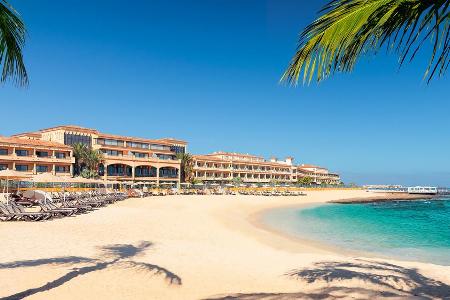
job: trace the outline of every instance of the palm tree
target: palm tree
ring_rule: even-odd
[[[72,145],[73,149],[73,154],[75,158],[75,175],[80,175],[83,177],[90,178],[98,176],[98,168],[99,164],[103,162],[103,155],[100,151],[89,148],[87,145],[81,143],[77,143]]]
[[[180,172],[181,181],[184,182],[192,182],[193,178],[193,173],[194,161],[192,155],[188,153],[178,153],[177,155],[177,159],[181,160],[181,168]]]
[[[103,155],[100,151],[88,148],[88,151],[85,153],[85,157],[86,169],[88,173],[86,177],[90,178],[99,176],[98,175],[98,170],[99,164],[103,162]]]
[[[305,177],[301,177],[297,179],[297,183],[301,185],[311,185],[313,181],[313,178],[309,176],[303,176]]]
[[[73,149],[73,155],[75,159],[75,162],[74,175],[80,175],[86,163],[85,161],[86,155],[89,149],[88,148],[85,144],[81,143],[76,143],[72,145]]]
[[[28,83],[28,75],[23,60],[22,52],[25,42],[26,31],[24,23],[15,9],[5,0],[0,0],[0,65],[3,65],[3,69],[0,78],[0,82],[5,82],[7,79],[12,78],[14,82],[20,86],[26,86]]]
[[[298,49],[291,61],[281,80],[296,85],[300,79],[304,83],[310,83],[315,75],[317,83],[335,72],[348,72],[352,71],[358,59],[364,54],[378,51],[383,47],[398,52],[400,56],[400,66],[406,61],[412,61],[427,40],[432,42],[432,49],[428,65],[424,76],[428,83],[437,75],[442,76],[446,71],[449,64],[450,43],[450,20],[449,9],[450,0],[333,0],[320,11],[321,16],[304,29],[300,36]]]
[[[232,180],[232,184],[236,186],[237,186],[243,183],[243,179],[240,177],[234,177]]]

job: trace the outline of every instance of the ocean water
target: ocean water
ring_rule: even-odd
[[[401,201],[392,202],[357,204],[327,204],[301,209],[278,209],[267,212],[264,216],[264,222],[274,228],[297,236],[301,238],[320,242],[344,249],[360,251],[398,259],[427,262],[444,265],[450,265],[450,199],[435,200]]]

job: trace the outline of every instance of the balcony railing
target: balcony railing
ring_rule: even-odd
[[[150,161],[154,160],[167,161],[171,161],[176,162],[181,160],[175,159],[167,159],[156,157],[140,157],[132,155],[127,154],[123,155],[125,154],[112,155],[107,153],[103,153],[103,156],[108,158],[113,159],[117,158],[118,159],[122,158],[128,160]]]
[[[0,155],[0,158],[5,159],[7,159],[17,161],[21,161],[26,160],[32,162],[39,162],[43,161],[48,162],[57,162],[74,163],[76,158],[72,157],[59,158],[55,156],[44,156],[30,155],[22,156],[14,154],[9,154],[7,155]]]

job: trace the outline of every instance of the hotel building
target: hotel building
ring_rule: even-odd
[[[33,175],[41,173],[51,173],[60,176],[71,176],[73,169],[74,158],[72,154],[72,148],[63,144],[40,140],[37,135],[31,133],[21,137],[6,137],[0,136],[0,170],[10,169],[20,171],[27,175]]]
[[[103,153],[103,161],[99,166],[99,175],[105,180],[132,181],[179,184],[181,163],[175,156],[179,153],[186,153],[188,144],[184,141],[170,138],[156,139],[148,139],[116,135],[99,132],[98,130],[76,126],[58,126],[33,132],[18,134],[11,137],[0,137],[0,170],[9,168],[29,174],[48,173],[69,176],[73,174],[75,160],[72,147],[75,143],[82,143]],[[215,152],[207,155],[193,155],[194,163],[194,178],[208,183],[230,183],[238,178],[244,183],[296,183],[299,178],[307,176],[312,178],[312,182],[316,184],[337,184],[341,182],[338,174],[331,173],[325,168],[312,165],[294,165],[292,156],[281,161],[276,158],[267,160],[259,156],[246,154],[225,152]]]
[[[334,173],[330,173],[329,170],[323,167],[313,165],[304,164],[297,166],[297,173],[299,178],[307,176],[311,178],[313,183],[318,184],[339,185],[341,181],[339,174]]]
[[[99,167],[99,175],[106,180],[133,181],[155,182],[159,184],[164,182],[178,184],[180,181],[180,160],[176,159],[176,154],[182,152],[186,152],[187,143],[183,141],[169,138],[161,139],[148,139],[131,137],[102,133],[95,129],[85,128],[77,126],[59,126],[57,127],[43,129],[36,132],[20,134],[13,137],[16,140],[26,141],[26,143],[41,143],[51,145],[56,148],[61,147],[70,152],[71,162],[74,163],[71,146],[76,143],[83,143],[90,147],[103,153],[103,162]],[[2,163],[2,159],[0,155],[0,164]],[[71,167],[70,172],[74,171]]]
[[[230,182],[235,178],[240,178],[243,183],[264,183],[275,182],[286,183],[295,182],[297,179],[296,169],[292,167],[293,158],[289,157],[284,161],[279,161],[274,157],[268,162],[262,157],[246,154],[223,152],[215,152],[211,154],[193,156],[194,162],[194,178],[206,182],[223,183]]]
[[[293,157],[287,157],[283,162],[274,157],[267,161],[262,157],[253,155],[224,152],[215,152],[211,154],[193,156],[194,162],[194,179],[209,183],[228,183],[234,180],[234,178],[240,178],[243,183],[247,183],[256,184],[261,183],[265,184],[273,182],[282,183],[296,183],[299,178],[309,176],[314,184],[325,184],[336,185],[341,183],[339,175],[334,173],[330,173],[326,168],[309,165],[293,165]]]

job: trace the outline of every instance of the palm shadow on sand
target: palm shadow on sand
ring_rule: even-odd
[[[267,300],[308,299],[338,299],[347,298],[351,295],[357,295],[356,299],[374,299],[395,297],[396,298],[437,299],[450,299],[450,286],[442,282],[425,276],[421,274],[414,268],[407,268],[385,262],[381,262],[364,260],[356,260],[353,262],[320,262],[315,264],[312,268],[298,269],[287,272],[286,276],[308,283],[320,282],[326,283],[328,287],[317,289],[307,293],[303,292],[291,293],[263,293],[235,294],[216,296],[205,300],[252,300],[263,299]],[[356,279],[366,283],[363,288],[357,287],[343,286],[346,281]]]
[[[44,265],[68,265],[73,266],[72,270],[64,275],[39,287],[33,288],[8,296],[1,298],[9,300],[16,299],[21,299],[35,294],[41,292],[48,291],[63,285],[73,279],[93,272],[103,270],[110,267],[126,269],[133,269],[147,272],[151,274],[164,276],[165,280],[171,285],[181,285],[182,281],[179,276],[165,268],[152,264],[134,260],[141,255],[152,246],[152,243],[143,240],[136,245],[126,244],[117,244],[104,246],[99,248],[100,252],[99,256],[95,258],[71,256],[32,260],[16,261],[8,263],[0,263],[0,269],[9,269],[27,267],[32,267]],[[77,265],[87,265],[83,266],[77,267]]]

